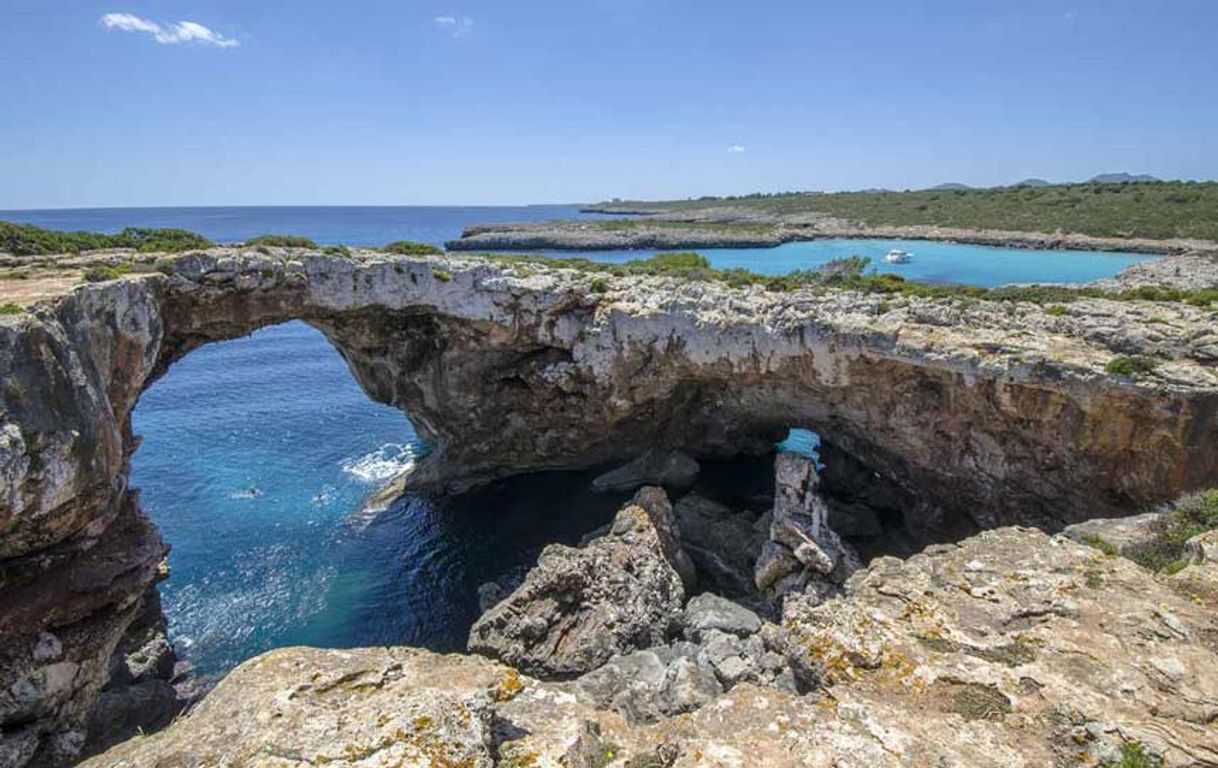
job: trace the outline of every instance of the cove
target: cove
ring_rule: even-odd
[[[765,275],[782,275],[798,270],[814,269],[836,259],[863,255],[871,260],[870,267],[882,272],[892,272],[911,280],[953,283],[990,287],[1013,283],[1081,283],[1112,277],[1129,266],[1159,257],[1145,254],[1092,251],[1041,250],[996,247],[937,241],[858,239],[827,239],[787,243],[771,248],[695,248],[718,269],[741,268]],[[579,251],[542,251],[538,253],[559,257],[579,256],[593,260],[617,263],[650,257],[659,252],[652,250]],[[883,257],[893,248],[913,253],[913,260],[905,264],[884,264]]]

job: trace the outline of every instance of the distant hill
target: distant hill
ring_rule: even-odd
[[[1141,174],[1135,175],[1123,172],[1119,173],[1103,173],[1095,176],[1088,180],[1093,183],[1109,183],[1156,182],[1161,180],[1153,176],[1146,174]]]
[[[970,186],[959,183],[944,183],[933,187],[930,189],[937,191],[966,190],[973,189]]]
[[[1045,187],[1052,186],[1052,183],[1044,179],[1032,177],[1022,180],[1011,185],[1013,187]]]

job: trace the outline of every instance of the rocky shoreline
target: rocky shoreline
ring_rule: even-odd
[[[609,221],[569,221],[506,223],[468,227],[459,239],[447,243],[449,251],[503,251],[536,250],[577,251],[606,250],[658,250],[774,247],[785,243],[826,239],[888,239],[937,241],[1021,249],[1051,250],[1106,251],[1171,255],[1190,253],[1218,254],[1218,244],[1199,240],[1095,237],[1074,233],[1045,233],[922,226],[869,226],[818,216],[779,217],[728,210],[695,214],[655,213],[640,218]]]
[[[51,280],[41,301],[0,317],[0,763],[26,767],[69,764],[99,732],[94,717],[117,723],[144,701],[151,723],[172,718],[183,697],[148,595],[165,573],[165,546],[128,487],[132,410],[142,390],[191,349],[292,318],[313,324],[338,348],[368,396],[406,410],[433,451],[406,481],[414,488],[451,492],[513,474],[631,461],[602,484],[665,483],[640,494],[605,533],[582,547],[552,549],[521,584],[491,597],[470,646],[529,670],[532,678],[484,659],[400,649],[272,652],[239,668],[174,727],[125,742],[89,765],[232,764],[611,765],[778,764],[893,765],[918,761],[1040,766],[1061,747],[1103,758],[1135,742],[1177,766],[1212,760],[1214,628],[1209,539],[1193,543],[1189,563],[1171,578],[1032,529],[1130,513],[1212,483],[1218,474],[1218,333],[1213,309],[1174,302],[1082,298],[1055,312],[1030,302],[896,296],[807,288],[783,292],[668,276],[624,276],[458,255],[418,256],[263,247],[213,249],[172,257],[117,252],[82,258],[155,267],[69,288]],[[730,507],[688,491],[689,461],[769,452],[790,426],[813,427],[823,438],[826,473],[784,453],[775,469],[772,503],[764,510]],[[873,529],[879,516],[924,541],[958,541],[903,560],[880,556],[866,569],[839,531]],[[1111,364],[1130,356],[1153,361],[1128,372]]]

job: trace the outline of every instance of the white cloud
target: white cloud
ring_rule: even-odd
[[[463,36],[471,32],[474,26],[474,20],[468,16],[460,16],[446,15],[444,16],[438,16],[433,19],[433,23],[439,28],[449,31],[455,37]]]
[[[107,13],[100,18],[99,23],[106,29],[150,34],[159,44],[195,43],[223,48],[237,47],[240,42],[217,33],[205,26],[191,21],[174,22],[162,25],[128,13]]]
[[[746,152],[746,147],[741,144],[733,144],[727,147],[727,152],[731,154],[738,154]]]

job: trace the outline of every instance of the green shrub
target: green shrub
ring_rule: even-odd
[[[132,265],[128,263],[116,265],[98,265],[90,267],[85,271],[84,276],[85,281],[92,283],[113,280],[119,278],[132,272]]]
[[[306,237],[289,235],[272,235],[268,234],[246,240],[244,245],[248,247],[257,246],[263,246],[293,248],[304,248],[317,249],[317,245],[314,241]]]
[[[1047,315],[1058,317],[1066,315],[1068,313],[1068,309],[1064,305],[1057,304],[1049,306],[1045,311]]]
[[[112,248],[131,248],[143,252],[177,252],[197,248],[206,248],[212,245],[211,241],[195,233],[180,229],[141,228],[137,227],[127,228],[116,234],[54,231],[30,225],[0,222],[0,252],[7,252],[16,255],[46,255]]]
[[[1161,768],[1163,760],[1147,752],[1143,744],[1139,742],[1125,742],[1120,749],[1120,760],[1114,763],[1110,761],[1106,764],[1106,768]]]
[[[607,282],[602,278],[596,278],[591,281],[590,290],[595,293],[606,293],[609,289]]]
[[[108,247],[128,247],[144,253],[161,252],[179,252],[187,250],[207,248],[214,245],[210,240],[196,233],[181,229],[141,228],[125,228],[116,235],[116,244]]]
[[[390,243],[380,248],[384,252],[400,255],[434,255],[443,253],[442,249],[430,244],[402,240]]]
[[[23,312],[24,308],[19,305],[12,303],[0,304],[0,315],[8,315],[17,314]]]
[[[1186,564],[1182,559],[1186,542],[1195,536],[1218,528],[1218,488],[1213,488],[1181,497],[1165,509],[1155,524],[1155,535],[1153,541],[1140,545],[1128,552],[1130,559],[1146,568],[1170,574],[1181,570]]]
[[[1111,374],[1129,377],[1148,374],[1154,371],[1160,362],[1153,358],[1142,356],[1132,356],[1118,355],[1109,361],[1105,367],[1106,371]]]
[[[344,245],[332,245],[323,247],[323,254],[349,257],[351,253],[350,249]]]
[[[1085,543],[1098,550],[1108,557],[1115,557],[1120,555],[1120,550],[1110,542],[1098,535],[1088,535],[1082,538]]]
[[[435,269],[432,273],[435,279],[440,282],[447,283],[452,281],[452,275],[447,271],[439,269]]]

